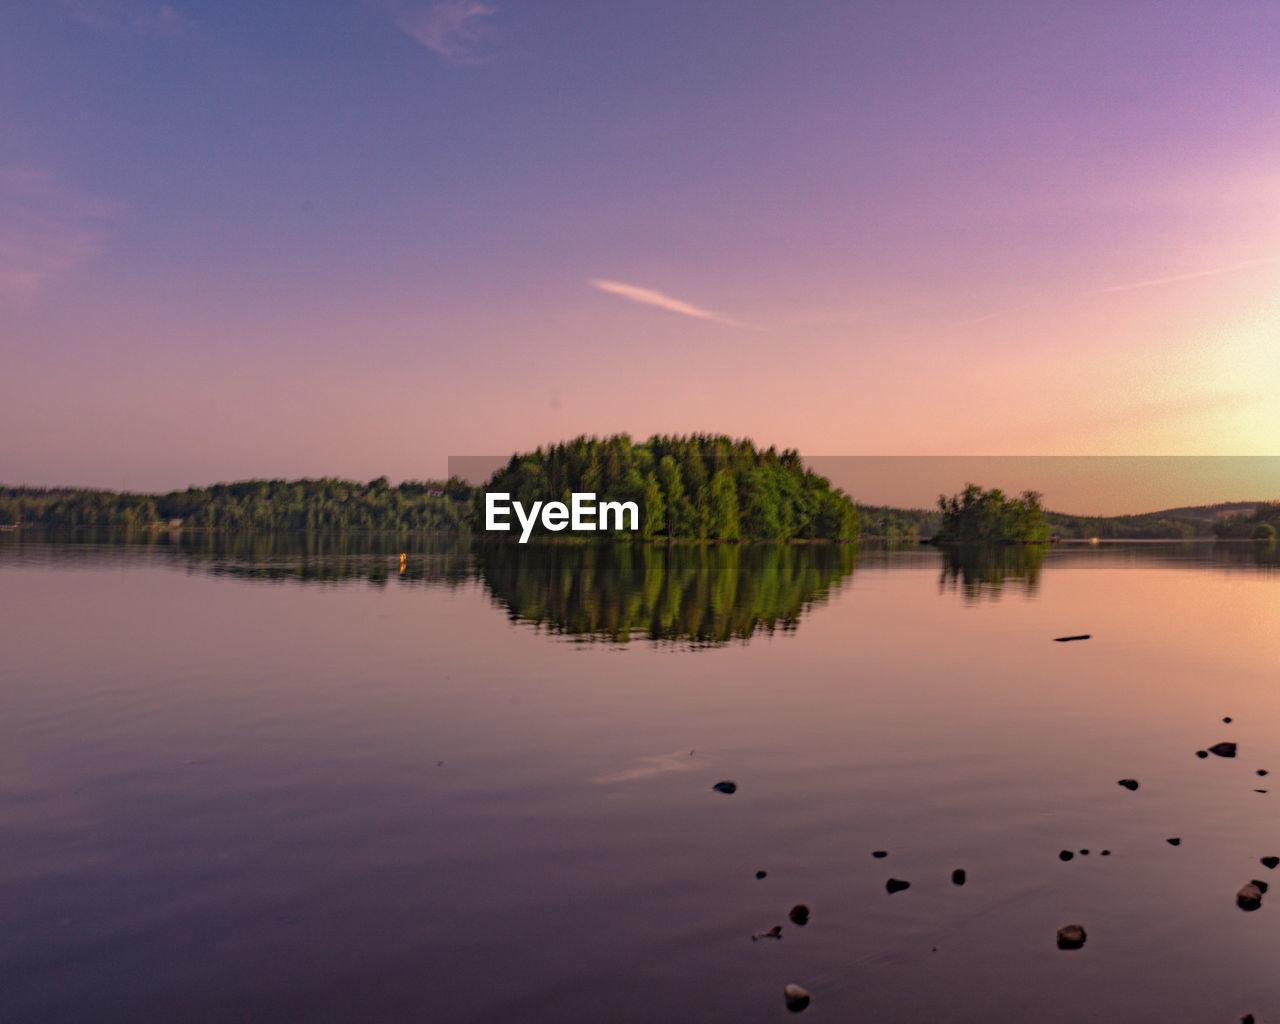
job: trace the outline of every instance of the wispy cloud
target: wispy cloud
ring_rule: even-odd
[[[413,39],[437,55],[453,63],[472,64],[481,62],[485,56],[482,49],[486,40],[488,26],[484,20],[495,13],[494,9],[473,0],[449,0],[425,6],[419,5],[400,5],[395,14],[396,24]]]
[[[634,302],[666,310],[670,312],[737,327],[747,326],[716,313],[656,291],[605,279],[590,279],[589,284],[596,289],[620,296]]]
[[[1204,270],[1196,271],[1160,278],[1121,284],[1094,289],[1085,294],[1098,294],[1128,291],[1169,284],[1201,278],[1225,275],[1243,270],[1274,263],[1280,261],[1280,256],[1272,256]]]
[[[1163,277],[1099,287],[1072,294],[1048,296],[1018,305],[1000,309],[972,318],[956,321],[953,326],[973,326],[1032,308],[1066,304],[1083,296],[1114,294],[1167,285],[1192,280],[1226,275],[1257,267],[1280,263],[1280,256],[1270,256],[1207,269]]]
[[[59,185],[45,172],[26,169],[0,169],[0,299],[32,293],[96,254],[105,242],[105,222],[117,210],[116,204],[80,194]]]
[[[168,4],[157,4],[142,0],[128,0],[124,3],[106,3],[101,0],[58,0],[61,5],[73,19],[91,28],[113,32],[135,33],[141,35],[165,35],[184,31],[195,23]]]

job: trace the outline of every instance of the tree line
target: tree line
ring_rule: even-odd
[[[1240,513],[1216,519],[1212,526],[1215,535],[1221,538],[1246,538],[1258,540],[1274,540],[1280,531],[1280,502],[1262,502],[1250,513]]]
[[[406,481],[393,487],[384,476],[365,483],[333,478],[289,480],[253,480],[154,494],[63,488],[0,488],[0,523],[72,528],[94,527],[126,529],[172,525],[212,531],[335,531],[354,530],[415,531],[457,531],[469,522],[472,487],[456,478],[445,481]]]
[[[1109,517],[1067,515],[1044,510],[1035,491],[1013,498],[973,485],[930,510],[856,505],[826,479],[805,469],[797,451],[757,448],[749,441],[714,435],[655,436],[640,444],[620,435],[602,439],[582,437],[514,457],[480,488],[457,478],[390,483],[385,476],[366,482],[330,478],[250,480],[155,494],[75,488],[0,487],[0,526],[20,524],[52,528],[134,530],[172,526],[213,532],[462,532],[483,528],[483,493],[503,490],[527,505],[535,501],[565,501],[572,492],[595,493],[600,501],[636,501],[641,512],[639,537],[651,540],[852,540],[860,536],[898,543],[934,538],[942,542],[1038,543],[1052,534],[1063,539],[1190,539],[1201,537],[1270,539],[1280,532],[1280,502],[1263,502],[1249,511],[1213,518],[1162,513]]]

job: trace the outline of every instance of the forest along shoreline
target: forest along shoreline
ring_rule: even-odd
[[[366,482],[336,478],[256,479],[157,493],[70,487],[0,487],[0,529],[10,533],[25,529],[212,532],[341,532],[482,534],[484,494],[506,492],[519,501],[561,500],[573,492],[593,493],[612,501],[635,501],[641,511],[638,531],[574,536],[535,530],[535,539],[667,542],[840,541],[1037,544],[1058,540],[1233,539],[1273,542],[1280,531],[1280,501],[1231,502],[1117,517],[1075,515],[1044,510],[1034,490],[1013,498],[971,483],[958,496],[941,496],[934,510],[861,505],[826,478],[807,469],[796,450],[758,449],[751,441],[699,434],[684,436],[655,435],[640,444],[621,434],[602,439],[583,437],[514,456],[480,486],[455,477],[445,480],[406,480],[394,486],[385,476]]]

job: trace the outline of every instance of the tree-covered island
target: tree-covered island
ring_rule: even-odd
[[[758,450],[751,441],[697,434],[688,436],[654,436],[637,445],[625,434],[600,439],[584,437],[512,457],[476,494],[473,521],[483,527],[485,493],[502,493],[530,508],[537,501],[558,501],[568,506],[572,493],[587,493],[611,502],[635,502],[640,510],[637,534],[614,532],[620,538],[720,541],[854,540],[858,537],[859,518],[852,500],[823,477],[805,468],[797,451]],[[534,536],[572,536],[571,531],[551,535],[539,525]]]
[[[934,541],[941,544],[1043,544],[1049,541],[1049,530],[1040,503],[1040,495],[1033,491],[1025,491],[1018,498],[1007,498],[1000,489],[986,490],[970,482],[961,494],[948,497],[939,495],[938,505],[943,517]]]

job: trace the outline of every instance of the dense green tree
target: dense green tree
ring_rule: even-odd
[[[737,491],[731,474],[727,468],[720,468],[712,476],[710,495],[711,505],[711,537],[718,540],[736,540],[741,536]]]

